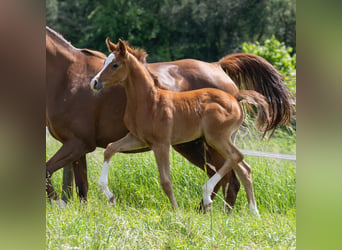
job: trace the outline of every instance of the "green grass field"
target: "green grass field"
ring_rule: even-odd
[[[48,249],[238,249],[242,248],[247,249],[294,249],[296,245],[296,161],[280,160],[245,156],[246,161],[252,166],[254,187],[257,202],[261,217],[257,219],[250,214],[243,187],[241,187],[234,210],[229,216],[225,213],[223,197],[221,190],[214,201],[211,212],[205,215],[197,213],[196,209],[202,196],[202,186],[207,179],[205,173],[189,163],[176,152],[171,151],[171,171],[174,191],[179,207],[176,212],[172,211],[171,206],[159,183],[158,173],[152,152],[136,154],[118,154],[112,160],[109,175],[109,186],[116,196],[116,206],[110,206],[97,185],[103,162],[103,149],[98,149],[87,156],[89,185],[88,204],[81,204],[75,196],[65,209],[61,209],[46,200],[46,243]],[[296,149],[295,142],[295,135],[289,136],[280,136],[276,134],[276,138],[269,141],[241,138],[237,143],[240,148],[272,152],[277,152],[294,154]],[[58,149],[61,145],[47,134],[46,141],[46,156],[48,160]],[[57,171],[51,179],[56,191],[61,192],[62,182],[62,171]]]

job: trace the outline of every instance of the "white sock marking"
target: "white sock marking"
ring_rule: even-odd
[[[219,174],[221,173],[217,173],[209,179],[203,186],[202,188],[203,194],[203,200],[204,206],[206,206],[212,203],[211,197],[212,191],[213,193],[214,188],[218,182],[222,179],[222,176]]]
[[[103,192],[106,198],[109,199],[113,197],[113,195],[110,191],[108,187],[108,176],[109,166],[109,162],[105,161],[103,164],[103,166],[100,177],[98,183],[99,186]]]
[[[259,210],[258,212],[257,206],[250,203],[249,206],[251,212],[254,216],[259,217],[260,217]]]

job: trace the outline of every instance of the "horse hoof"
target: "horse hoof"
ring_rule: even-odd
[[[53,204],[54,204],[59,208],[64,209],[66,206],[66,202],[62,200],[54,200]]]
[[[206,205],[204,205],[204,211],[203,209],[204,213],[204,214],[209,213],[211,210],[211,203],[210,203]]]
[[[205,213],[205,210],[203,200],[198,204],[198,207],[197,205],[196,209],[198,213],[203,214]]]
[[[250,210],[253,215],[254,216],[258,218],[260,218],[260,215],[258,210],[256,206],[250,205],[249,204]]]
[[[112,197],[108,199],[108,201],[111,205],[115,205],[116,201],[115,200],[115,196],[113,195]]]

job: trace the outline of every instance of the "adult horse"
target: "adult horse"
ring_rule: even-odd
[[[86,49],[78,49],[74,47],[61,36],[46,26],[46,78],[47,84],[46,107],[46,124],[52,136],[61,142],[62,146],[46,164],[46,173],[47,181],[46,188],[49,199],[57,199],[57,195],[53,189],[50,180],[52,173],[61,168],[72,164],[79,196],[83,199],[87,199],[88,186],[86,168],[86,153],[93,151],[97,147],[105,148],[107,144],[120,138],[127,134],[127,129],[124,125],[123,121],[126,99],[124,89],[120,86],[109,88],[95,96],[89,86],[90,79],[100,70],[106,57],[102,53]],[[203,141],[199,140],[187,144],[179,145],[174,148],[183,155],[191,162],[203,169],[206,157],[208,175],[212,176],[216,172],[214,166],[220,163],[220,158],[216,159],[216,152],[210,149],[204,157]],[[240,185],[234,173],[222,181],[227,203],[233,207]],[[186,85],[180,89],[186,90],[200,86]],[[172,82],[167,84],[172,89]],[[64,172],[65,177],[71,172]],[[181,87],[175,85],[175,89]]]
[[[52,135],[64,144],[47,163],[47,193],[50,198],[57,198],[50,181],[51,174],[58,169],[73,163],[76,183],[80,196],[86,200],[88,186],[87,182],[85,154],[94,150],[97,146],[104,147],[109,143],[122,137],[128,132],[123,123],[123,117],[126,97],[123,88],[117,86],[105,89],[98,95],[94,96],[88,84],[90,80],[102,67],[105,57],[100,52],[76,49],[61,36],[47,27],[46,33],[47,87],[46,123]],[[283,84],[281,76],[273,66],[260,57],[249,54],[234,54],[223,57],[218,63],[208,63],[190,59],[171,62],[149,64],[151,71],[157,74],[160,82],[171,90],[178,91],[184,91],[207,87],[217,88],[232,93],[238,91],[234,82],[242,89],[254,89],[266,97],[269,103],[272,121],[269,130],[275,129],[279,124],[286,124],[291,118],[291,110],[288,93]],[[215,174],[216,170],[215,166],[221,166],[224,160],[216,151],[209,147],[205,155],[202,139],[173,147],[191,162],[203,169],[206,164],[207,175],[211,176]],[[226,202],[231,206],[234,205],[240,185],[235,175],[233,171],[214,188],[214,194],[222,186]],[[108,117],[104,114],[113,114]],[[116,124],[115,128],[110,124]],[[226,74],[227,72],[233,80]]]

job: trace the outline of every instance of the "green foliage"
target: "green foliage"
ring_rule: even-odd
[[[46,0],[47,25],[55,29],[68,39],[75,47],[86,47],[108,53],[104,41],[108,35],[114,41],[120,38],[127,40],[135,46],[144,48],[150,54],[149,61],[167,61],[182,58],[195,58],[207,61],[215,61],[226,54],[236,51],[240,44],[245,41],[262,41],[267,37],[275,34],[288,44],[295,47],[295,36],[291,35],[295,29],[295,7],[294,0],[272,0],[268,1],[246,0],[161,0],[103,0],[99,1],[87,0],[66,1],[62,0]]]
[[[253,43],[246,43],[246,42],[242,44],[242,52],[251,53],[261,56],[273,65],[283,74],[285,78],[285,82],[287,86],[294,95],[296,92],[296,54],[290,55],[293,53],[293,49],[291,47],[287,47],[284,43],[279,41],[273,35],[270,39],[266,39],[262,45],[257,41]]]

